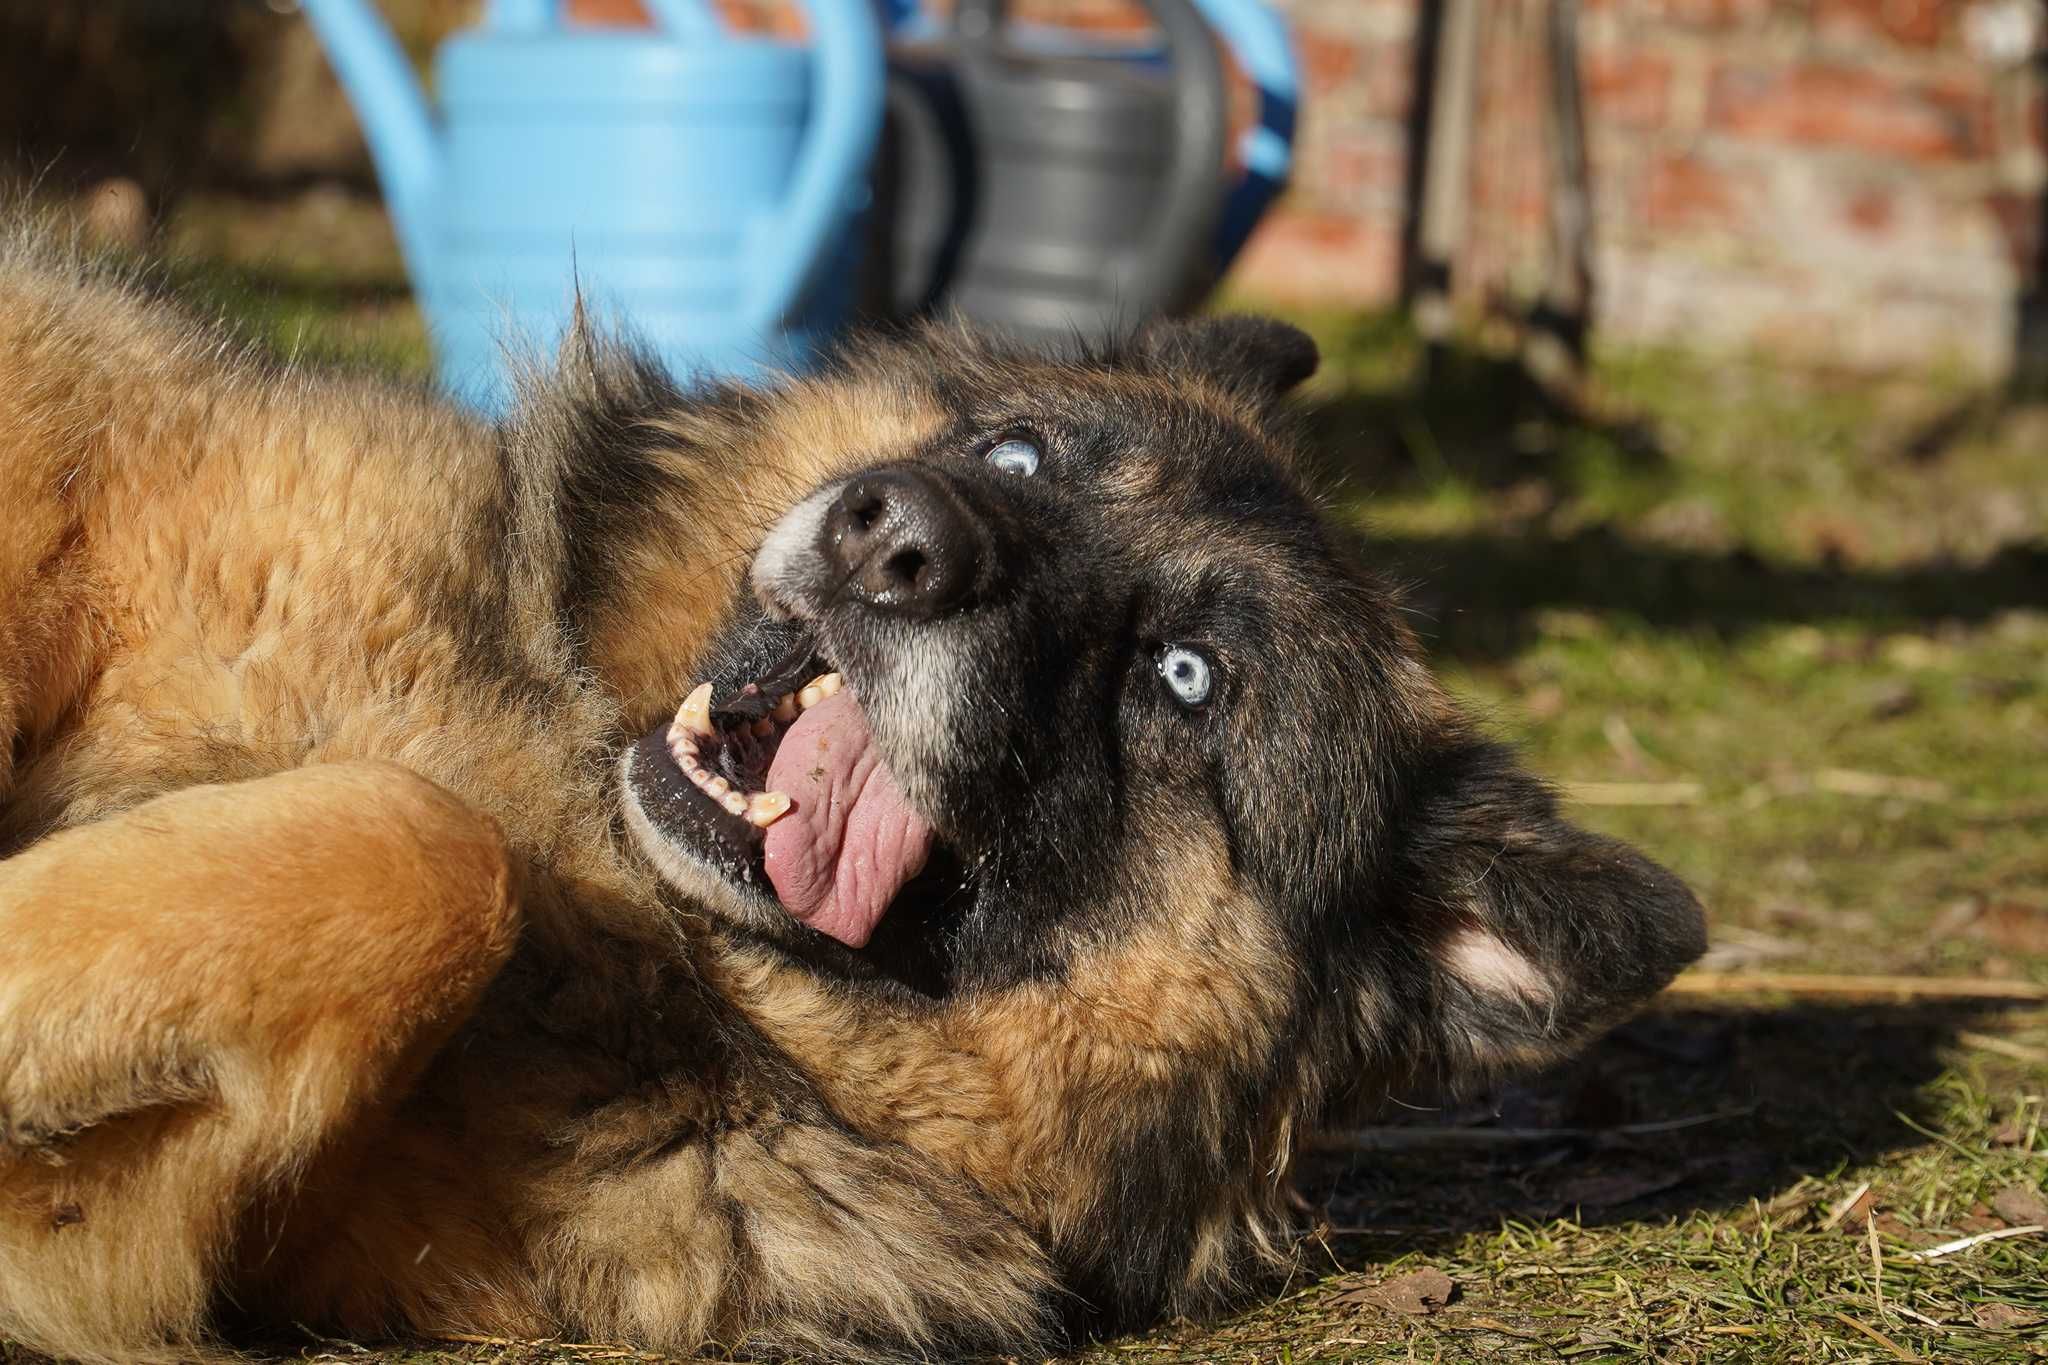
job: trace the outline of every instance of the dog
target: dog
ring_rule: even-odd
[[[1703,948],[1700,910],[1681,882],[1633,850],[1565,823],[1546,789],[1473,725],[1426,670],[1400,606],[1316,504],[1284,399],[1317,365],[1313,342],[1287,324],[1235,317],[1155,324],[1100,354],[1037,356],[940,326],[853,342],[811,377],[686,388],[629,344],[581,323],[500,427],[396,381],[280,361],[141,282],[17,229],[0,249],[0,1337],[73,1359],[120,1360],[203,1348],[225,1326],[302,1323],[353,1336],[464,1333],[879,1358],[984,1350],[1019,1352],[1229,1301],[1289,1257],[1286,1170],[1302,1135],[1414,1082],[1465,1083],[1553,1060],[1642,1001]]]

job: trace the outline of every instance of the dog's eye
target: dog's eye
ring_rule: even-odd
[[[989,463],[1001,472],[1026,477],[1036,474],[1040,461],[1040,450],[1034,443],[1021,437],[1008,437],[989,449],[986,457]]]
[[[1163,682],[1181,704],[1190,707],[1200,707],[1208,701],[1212,687],[1212,674],[1209,662],[1200,652],[1184,646],[1172,645],[1161,649],[1157,659],[1157,668]]]

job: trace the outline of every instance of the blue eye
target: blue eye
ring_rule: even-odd
[[[1208,702],[1212,689],[1212,671],[1208,660],[1196,650],[1183,646],[1174,645],[1163,648],[1158,655],[1157,666],[1160,677],[1177,701],[1187,707],[1198,707]]]
[[[1036,474],[1040,461],[1040,449],[1028,439],[1011,437],[1003,440],[989,450],[986,457],[990,464],[1002,473],[1026,477]]]

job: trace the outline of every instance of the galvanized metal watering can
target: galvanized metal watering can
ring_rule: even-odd
[[[884,114],[881,22],[867,0],[803,0],[811,35],[806,46],[726,32],[708,0],[646,0],[655,29],[572,27],[563,23],[559,0],[491,0],[482,25],[448,40],[435,55],[436,107],[430,107],[397,43],[369,0],[302,0],[360,117],[433,340],[443,384],[493,410],[510,400],[506,342],[550,345],[571,318],[578,292],[591,310],[620,318],[683,373],[739,373],[802,367],[846,318],[869,167]]]
[[[873,236],[877,293],[893,312],[951,306],[977,321],[1047,342],[1108,337],[1154,314],[1193,307],[1233,260],[1289,173],[1299,86],[1299,65],[1285,21],[1265,0],[1146,0],[1165,45],[1116,42],[1049,26],[1014,23],[1001,0],[960,0],[950,29],[937,26],[909,0],[894,0],[889,132],[878,176],[883,222]],[[1219,35],[1254,88],[1258,110],[1225,165],[1227,94],[1214,40]]]

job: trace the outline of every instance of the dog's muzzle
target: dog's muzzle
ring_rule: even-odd
[[[911,466],[897,466],[857,476],[847,482],[820,521],[818,552],[827,572],[843,584],[842,591],[871,610],[926,621],[967,606],[980,592],[994,559],[990,533],[979,515],[937,474]]]

